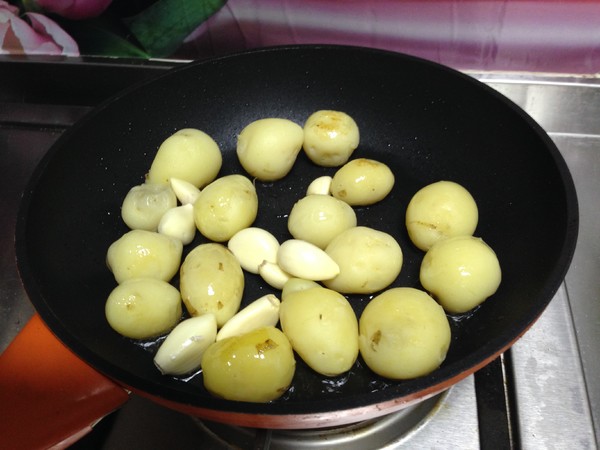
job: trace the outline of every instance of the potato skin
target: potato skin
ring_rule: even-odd
[[[237,156],[244,169],[252,176],[263,181],[274,181],[285,177],[291,169],[301,149],[304,138],[303,128],[288,119],[278,118],[263,118],[250,123],[239,134],[236,147]]]
[[[170,281],[179,269],[183,250],[183,245],[180,240],[151,231],[141,230],[133,230],[126,233],[116,241],[111,244],[107,252],[107,264],[118,283],[132,278],[147,277]]]
[[[281,304],[280,309],[280,319],[282,330],[291,342],[293,348],[299,355],[313,370],[326,376],[335,376],[350,370],[358,355],[358,323],[354,311],[346,298],[337,292],[319,286],[314,288],[304,289],[287,294]]]
[[[326,287],[344,293],[373,293],[384,289],[394,281],[401,271],[403,260],[403,253],[397,241],[390,235],[381,231],[362,226],[358,226],[345,231],[333,239],[327,247],[325,251],[338,265],[340,269],[339,275],[331,279],[322,281]]]
[[[105,314],[108,322],[113,329],[124,336],[136,339],[144,339],[158,336],[167,332],[173,328],[181,318],[182,310],[180,294],[177,289],[165,281],[149,278],[133,278],[125,281],[119,285],[109,294],[105,306]]]
[[[163,141],[154,158],[147,177],[148,181],[155,183],[169,183],[171,177],[186,181],[197,187],[202,187],[215,179],[222,165],[222,156],[217,143],[207,134],[199,130],[191,128],[186,128],[178,131]]]
[[[331,187],[331,194],[335,197],[346,202],[352,206],[367,206],[378,202],[385,198],[391,191],[395,182],[394,174],[388,166],[378,161],[364,158],[359,158],[350,161],[340,168],[333,176]]]
[[[422,261],[420,269],[420,281],[424,288],[432,294],[447,312],[455,314],[464,313],[476,307],[497,291],[502,278],[500,264],[494,251],[482,239],[471,236],[457,236],[439,241],[428,250]]]
[[[126,225],[131,229],[141,229],[151,231],[156,231],[162,216],[169,210],[177,206],[177,199],[175,193],[168,184],[145,183],[130,189],[123,202],[121,209],[121,216]]]
[[[445,358],[450,344],[451,332],[448,320],[442,308],[426,292],[413,288],[392,288],[375,297],[367,306],[359,319],[360,337],[360,352],[368,367],[376,373],[389,379],[409,379],[425,375],[438,368]]]
[[[294,238],[307,241],[323,249],[328,245],[331,240],[342,232],[357,225],[356,213],[347,203],[328,195],[313,194],[305,196],[301,199],[293,206],[288,218],[288,229]]]
[[[295,371],[295,361],[292,348],[286,336],[278,329],[274,327],[264,327],[239,336],[229,337],[212,344],[205,352],[202,358],[203,379],[205,388],[214,395],[230,400],[253,402],[266,402],[274,400],[284,394],[290,385]]]
[[[319,110],[309,116],[304,125],[304,139],[303,148],[307,156],[316,164],[321,166],[330,167],[340,166],[348,161],[354,151],[358,147],[360,140],[359,128],[353,118],[346,113],[340,111],[330,110]]]
[[[217,320],[217,325],[220,327],[238,311],[240,306],[244,288],[244,277],[241,266],[233,254],[222,244],[213,243],[199,245],[187,255],[180,269],[180,290],[183,301],[190,315],[195,316],[207,313],[213,313]]]
[[[194,220],[199,231],[207,238],[216,242],[224,242],[228,240],[237,232],[251,225],[256,218],[258,210],[258,199],[255,187],[249,179],[242,175],[235,174],[224,176],[215,180],[203,189],[194,205]]]
[[[410,238],[414,245],[425,252],[436,242],[444,238],[463,235],[473,235],[478,223],[478,208],[474,199],[467,189],[457,183],[450,181],[438,181],[422,188],[414,194],[407,207],[405,219],[405,224]]]

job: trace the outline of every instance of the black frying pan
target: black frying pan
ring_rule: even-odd
[[[577,201],[572,179],[559,152],[541,128],[519,108],[499,94],[467,76],[423,60],[392,53],[358,48],[302,46],[254,51],[187,65],[129,90],[103,104],[62,135],[38,167],[26,191],[17,223],[17,257],[22,279],[36,309],[58,338],[89,364],[126,387],[175,408],[210,419],[260,427],[285,428],[317,427],[355,421],[388,413],[441,391],[493,360],[528,329],[548,304],[564,277],[574,251],[578,227]],[[413,193],[425,184],[443,179],[457,181],[471,191],[480,209],[480,224],[475,232],[495,249],[504,271],[500,290],[472,314],[451,318],[453,337],[448,357],[441,367],[428,376],[398,383],[377,377],[359,360],[347,375],[329,380],[312,372],[300,362],[291,390],[280,399],[266,405],[226,401],[207,394],[200,375],[186,381],[160,375],[152,363],[155,345],[142,346],[111,331],[104,317],[104,301],[116,283],[105,265],[106,248],[127,230],[119,215],[121,202],[129,188],[141,182],[160,143],[173,132],[183,127],[196,127],[212,135],[224,153],[223,173],[243,173],[235,155],[236,134],[251,121],[265,117],[286,117],[300,124],[317,109],[337,109],[353,115],[361,130],[361,143],[354,156],[375,158],[389,164],[397,178],[391,195],[378,205],[357,210],[359,223],[392,233],[403,247],[405,262],[395,286],[419,286],[418,269],[423,254],[410,243],[403,225],[405,208]],[[285,216],[313,178],[333,171],[312,165],[302,153],[289,176],[273,184],[257,183],[261,211],[255,225],[269,229],[282,240],[288,237]],[[256,276],[247,275],[246,302],[273,291]],[[359,315],[369,298],[357,296],[350,298]]]

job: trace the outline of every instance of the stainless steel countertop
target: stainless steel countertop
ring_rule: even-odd
[[[600,329],[600,212],[598,197],[600,190],[600,79],[514,77],[499,74],[491,75],[479,74],[478,78],[505,95],[524,109],[545,129],[561,151],[574,179],[580,207],[580,226],[578,242],[573,260],[564,283],[548,308],[536,324],[512,350],[517,382],[516,388],[521,440],[524,448],[597,448],[600,437]]]
[[[510,351],[516,380],[516,397],[519,440],[525,449],[598,448],[600,433],[600,299],[600,212],[597,197],[600,191],[600,80],[595,78],[557,77],[527,74],[469,73],[514,101],[533,117],[549,134],[559,148],[573,175],[580,205],[580,235],[573,261],[565,281],[548,308],[534,326]],[[17,129],[10,139],[0,136],[0,168],[5,172],[11,170],[12,177],[1,180],[0,210],[5,213],[0,225],[0,241],[3,249],[0,261],[0,352],[4,350],[33,312],[17,274],[13,247],[14,223],[19,200],[29,174],[56,135],[38,134]],[[420,443],[433,448],[463,448],[465,441],[454,442],[426,435],[417,429],[409,446]],[[22,155],[11,152],[11,139],[25,139],[31,141],[31,151]],[[452,395],[463,392],[465,403],[472,403],[472,382],[469,377]],[[472,420],[464,425],[470,427],[476,426]],[[2,111],[0,103],[0,117],[11,112]],[[477,446],[476,439],[468,445]]]

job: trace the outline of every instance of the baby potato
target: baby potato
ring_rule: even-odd
[[[249,227],[255,220],[258,210],[258,200],[256,190],[253,184],[247,177],[235,174],[221,177],[212,182],[201,191],[200,195],[194,204],[194,217],[196,226],[202,235],[215,242],[223,242],[228,240],[236,233],[244,228]]]
[[[395,178],[390,168],[383,163],[370,159],[361,158],[350,161],[343,166],[333,175],[331,187],[331,192],[334,197],[344,201],[352,206],[364,206],[373,204],[383,199],[389,194],[393,187],[395,182]]]
[[[321,110],[313,113],[307,120],[304,125],[304,139],[303,148],[308,157],[317,165],[328,167],[332,167],[339,166],[347,162],[350,157],[359,144],[360,138],[359,128],[353,118],[347,114],[343,112],[331,110]]]
[[[426,251],[436,242],[448,237],[473,234],[478,224],[478,210],[476,202],[467,189],[457,183],[449,181],[441,181],[427,185],[419,190],[412,198],[407,207],[405,222],[409,236],[414,245],[420,249]]]
[[[438,368],[445,358],[450,344],[451,332],[448,320],[442,308],[425,292],[412,288],[394,288],[386,291],[371,300],[363,312],[359,320],[360,338],[360,353],[368,367],[376,373],[389,379],[409,379],[425,375]]]
[[[282,330],[291,342],[293,348],[308,366],[317,372],[326,376],[335,376],[350,370],[358,355],[358,325],[355,313],[348,301],[344,296],[332,290],[321,287],[314,287],[293,292],[286,295],[280,306],[280,319]]]
[[[151,231],[156,231],[159,223],[165,212],[177,206],[177,198],[174,192],[168,184],[145,183],[130,189],[123,202],[121,209],[121,216],[126,225],[131,229],[139,229]]]
[[[298,291],[305,290],[316,287],[323,287],[315,281],[292,277],[288,280],[287,280],[282,289],[281,297],[283,301],[289,295],[293,293]]]
[[[346,294],[355,293],[374,293],[387,287],[394,281],[401,271],[403,260],[403,253],[397,241],[390,235],[384,232],[363,226],[358,226],[347,230],[335,237],[326,248],[325,252],[339,265],[340,273],[336,277],[323,281],[326,287]]]
[[[471,236],[457,236],[439,241],[428,250],[422,261],[420,269],[420,281],[423,287],[432,294],[447,312],[454,314],[467,312],[480,304],[497,291],[501,281],[501,268],[496,254],[482,239]]]
[[[211,345],[205,352],[202,358],[203,380],[205,388],[214,395],[230,400],[253,402],[267,402],[277,399],[286,392],[290,385],[294,375],[296,365],[292,348],[286,336],[278,328],[267,326],[242,335],[226,338]]]
[[[292,208],[288,218],[288,230],[294,238],[304,240],[324,249],[335,236],[348,229],[357,225],[357,219],[354,210],[345,202],[328,195],[311,194],[304,197],[297,202]]]
[[[117,286],[109,295],[105,305],[105,315],[110,326],[121,335],[135,339],[145,339],[161,335],[172,329],[180,320],[182,312],[180,293],[177,289],[165,281],[149,278],[133,278],[125,281]]]
[[[266,118],[252,122],[243,129],[238,137],[236,150],[239,161],[246,171],[252,176],[263,181],[272,181],[280,179],[289,173],[302,146],[304,135],[303,129],[297,124],[287,119],[277,118]]]
[[[218,327],[222,327],[238,310],[240,306],[244,288],[244,277],[241,266],[233,254],[222,244],[209,243],[199,245],[188,254],[181,266],[180,273],[180,289],[183,301],[190,315],[195,316],[210,313],[215,315]]]
[[[141,230],[131,230],[111,244],[107,252],[106,261],[118,284],[128,279],[144,277],[169,281],[178,271],[182,255],[183,245],[180,240],[151,231]]]
[[[147,176],[147,180],[154,183],[168,183],[172,177],[186,181],[197,187],[202,187],[215,179],[222,165],[222,155],[217,143],[207,134],[199,130],[191,128],[186,128],[178,131],[166,139],[160,146],[154,158]]]

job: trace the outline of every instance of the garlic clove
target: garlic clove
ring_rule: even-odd
[[[191,204],[193,205],[199,196],[201,191],[198,187],[187,181],[176,178],[170,177],[170,185],[176,196],[182,205]]]
[[[265,261],[275,263],[277,260],[277,254],[279,247],[279,243],[276,237],[266,230],[256,227],[249,227],[239,231],[234,235],[230,239],[227,246],[238,260],[243,269],[251,273],[258,274],[260,265]]]
[[[184,375],[200,368],[201,360],[205,350],[215,341],[217,332],[217,325],[215,317],[212,313],[194,317],[182,321],[170,332],[159,348],[154,358],[155,364],[162,374],[169,375]]]
[[[303,240],[295,239],[291,239],[284,242],[280,245],[277,257],[277,262],[281,269],[295,277],[316,281],[331,279],[338,275],[340,271],[338,264],[323,250],[315,245]]]
[[[281,290],[283,287],[291,277],[291,275],[282,270],[277,263],[267,261],[263,261],[259,266],[258,271],[263,280],[273,287]]]
[[[267,294],[251,303],[241,310],[228,320],[218,332],[216,338],[217,341],[230,337],[244,334],[265,326],[275,326],[279,320],[279,315],[280,301],[274,294]]]
[[[321,176],[312,181],[309,185],[307,189],[306,195],[318,194],[323,195],[331,195],[330,191],[332,182],[332,176]]]
[[[158,233],[178,239],[185,245],[193,241],[196,231],[196,227],[194,219],[193,204],[187,204],[170,209],[165,212],[158,225]]]

